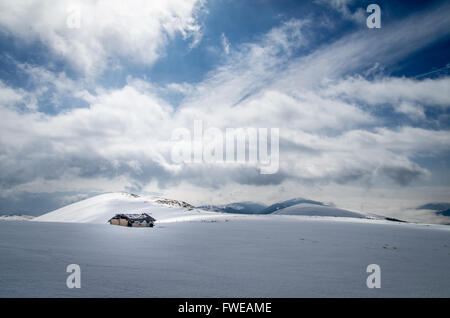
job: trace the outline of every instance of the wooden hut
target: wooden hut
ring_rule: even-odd
[[[109,221],[110,224],[115,225],[131,227],[153,227],[156,220],[153,217],[146,213],[141,213],[143,214],[117,214],[112,218]]]

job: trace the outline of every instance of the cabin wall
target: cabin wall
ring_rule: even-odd
[[[134,222],[133,224],[132,222],[132,227],[149,227],[149,224],[147,222],[137,223],[139,222]]]

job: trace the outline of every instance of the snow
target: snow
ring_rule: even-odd
[[[405,224],[376,220],[298,216],[268,215],[237,217],[228,214],[229,218],[200,222],[173,222],[161,224],[153,228],[138,229],[100,224],[25,222],[0,222],[0,297],[352,297],[450,297],[450,231],[448,226]],[[381,268],[381,289],[366,288],[366,269],[369,264],[378,264]],[[78,264],[81,268],[81,289],[66,288],[67,264]]]
[[[450,227],[442,225],[411,224],[355,217],[344,210],[314,205],[314,213],[320,212],[322,216],[294,215],[287,214],[306,214],[312,207],[304,203],[267,215],[251,215],[208,212],[191,208],[180,201],[149,197],[138,197],[123,193],[109,193],[78,202],[36,218],[31,222],[0,222],[0,297],[450,297]],[[157,220],[154,228],[129,228],[105,224],[116,213],[138,213],[147,212]],[[66,266],[77,263],[81,268],[81,289],[67,289],[66,284]],[[369,289],[366,285],[368,264],[378,264],[381,268],[381,289]],[[338,212],[340,217],[326,216]]]

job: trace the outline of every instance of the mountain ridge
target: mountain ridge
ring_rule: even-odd
[[[351,218],[384,220],[402,222],[402,220],[337,208],[330,204],[299,197],[275,203],[269,206],[249,201],[237,202],[221,206],[204,206],[196,207],[184,201],[152,196],[142,196],[120,192],[118,193],[106,193],[76,202],[32,219],[31,221],[52,222],[87,223],[105,223],[116,214],[126,213],[130,214],[147,213],[156,219],[155,224],[162,223],[185,221],[210,221],[248,215],[285,215]]]

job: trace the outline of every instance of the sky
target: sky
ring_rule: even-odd
[[[96,194],[115,191],[162,195],[199,205],[250,201],[271,203],[296,197],[302,197],[334,204],[342,208],[423,222],[450,223],[445,217],[414,209],[421,204],[450,201],[450,76],[450,4],[445,1],[390,1],[322,0],[308,1],[232,0],[102,1],[3,0],[0,4],[0,214],[19,213],[37,215]],[[196,121],[224,132],[229,128],[279,128],[279,168],[276,173],[262,174],[253,163],[178,163],[173,160],[173,132],[180,128],[192,131]],[[366,7],[375,2],[381,9],[381,28],[368,28]]]

